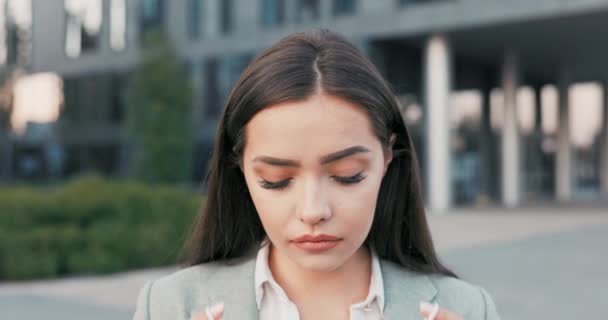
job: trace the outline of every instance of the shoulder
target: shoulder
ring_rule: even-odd
[[[247,260],[239,263],[229,264],[222,262],[211,262],[188,267],[154,280],[148,281],[139,292],[134,319],[138,320],[159,319],[176,319],[189,319],[191,313],[204,307],[213,297],[216,292],[220,291],[222,286],[249,279],[253,269],[251,261]]]
[[[432,303],[437,303],[442,307],[461,315],[464,319],[479,320],[499,320],[494,302],[490,295],[484,288],[469,282],[453,277],[437,274],[424,274],[412,271],[390,261],[383,260],[382,267],[385,286],[385,292],[394,303],[410,305],[411,312],[417,311],[418,301],[402,301],[414,297]]]
[[[478,319],[497,320],[499,319],[494,301],[488,292],[482,287],[463,280],[447,276],[439,275],[427,275],[429,279],[437,289],[437,294],[433,302],[437,303],[441,306],[457,313],[467,319]]]

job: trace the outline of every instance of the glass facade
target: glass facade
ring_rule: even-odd
[[[284,0],[261,0],[261,4],[262,4],[260,12],[261,14],[261,25],[267,27],[277,26],[282,24],[284,20],[284,13],[285,9]]]
[[[206,60],[204,69],[205,97],[205,115],[210,118],[217,118],[221,112],[230,91],[242,72],[249,63],[253,57],[253,54],[247,53],[218,58],[214,57]]]
[[[231,33],[233,26],[233,0],[221,0],[220,3],[220,32],[224,34]]]
[[[347,15],[354,14],[356,10],[356,0],[333,0],[333,2],[332,11],[334,16]]]
[[[420,3],[424,3],[442,1],[446,1],[444,0],[398,0],[399,4],[402,5],[406,5]]]
[[[201,18],[204,16],[203,11],[203,0],[188,0],[186,8],[186,15],[187,17],[186,22],[186,26],[188,37],[193,40],[196,40],[200,38],[202,31],[202,23]]]
[[[125,112],[126,90],[129,77],[129,73],[100,73],[90,75],[70,77],[65,78],[63,86],[64,94],[64,106],[60,117],[61,139],[64,143],[63,147],[64,157],[62,165],[63,171],[62,176],[68,177],[73,174],[77,174],[89,170],[100,172],[109,175],[118,175],[122,164],[121,149],[124,142],[120,140],[119,130],[124,120]],[[86,129],[88,137],[84,140],[73,132],[81,132]]]
[[[482,97],[478,91],[471,90],[451,93],[450,102],[450,135],[452,186],[452,199],[455,204],[462,204],[475,203],[481,192],[481,178],[480,174],[481,162],[481,142],[482,144],[481,125]]]
[[[320,0],[298,0],[298,6],[296,12],[295,18],[297,22],[301,22],[314,21],[320,18]]]
[[[164,18],[165,6],[165,0],[140,0],[140,36],[153,31],[163,31],[165,16]]]

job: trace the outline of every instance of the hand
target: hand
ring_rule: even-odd
[[[224,311],[224,305],[223,303],[219,303],[212,306],[206,308],[204,313],[195,315],[190,319],[192,320],[219,320],[222,318]]]
[[[420,302],[420,312],[424,319],[431,320],[464,320],[462,317],[448,310],[426,302]],[[433,310],[437,307],[437,311]]]

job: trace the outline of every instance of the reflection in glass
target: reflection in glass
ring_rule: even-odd
[[[102,0],[65,0],[64,5],[66,16],[65,51],[69,57],[74,58],[80,56],[82,52],[96,50],[99,46],[101,26],[103,17],[102,4]]]
[[[126,35],[127,15],[126,0],[111,0],[110,15],[111,19],[110,24],[110,45],[113,50],[118,51],[122,51],[126,46]]]

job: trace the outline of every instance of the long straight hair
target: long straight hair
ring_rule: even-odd
[[[379,257],[392,261],[410,270],[427,274],[435,273],[456,277],[454,273],[440,263],[434,248],[426,218],[417,157],[410,136],[402,118],[393,92],[376,68],[359,50],[341,36],[326,30],[290,34],[259,54],[242,73],[232,90],[220,119],[208,175],[207,199],[191,229],[184,248],[184,263],[188,266],[214,261],[236,263],[253,255],[266,236],[239,165],[246,140],[244,128],[256,113],[269,106],[285,102],[303,101],[321,90],[327,94],[347,100],[363,108],[367,113],[375,135],[387,151],[390,146],[389,139],[393,133],[397,137],[392,147],[393,158],[381,183],[372,226],[365,243],[376,251]]]

